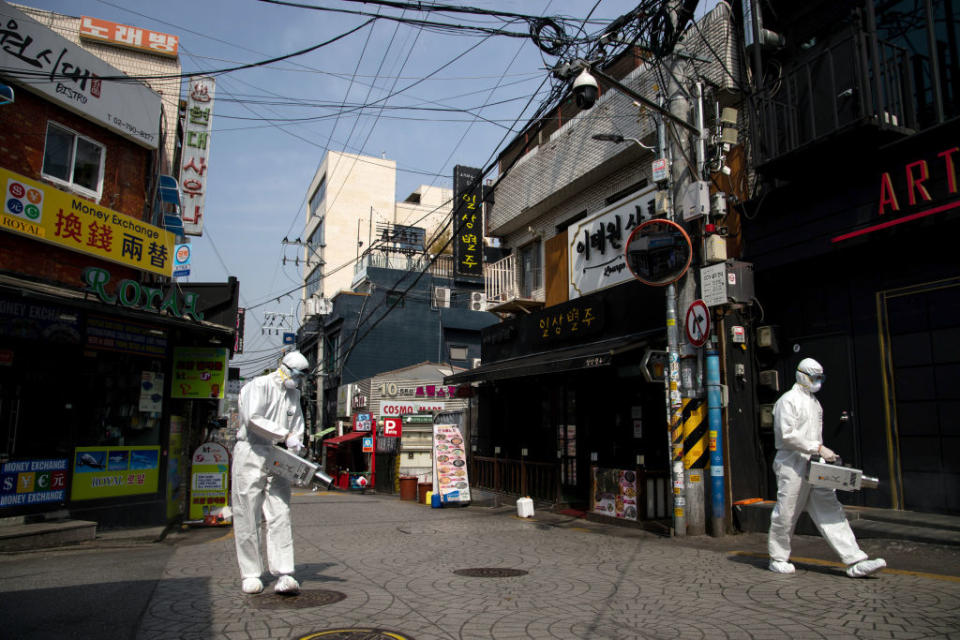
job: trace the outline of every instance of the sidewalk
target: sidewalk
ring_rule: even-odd
[[[142,593],[127,637],[153,640],[287,638],[356,638],[379,639],[452,640],[723,638],[757,640],[958,638],[960,623],[960,548],[885,540],[863,540],[885,552],[891,567],[872,579],[848,579],[822,539],[798,535],[795,547],[796,575],[785,576],[767,571],[764,534],[668,538],[646,531],[538,509],[533,518],[519,518],[513,505],[432,508],[392,496],[335,492],[295,493],[292,503],[297,575],[304,589],[300,597],[281,597],[272,592],[273,578],[265,574],[266,592],[252,597],[241,594],[231,527],[171,530],[160,543],[147,542],[149,535],[109,536],[54,552],[5,554],[0,558],[0,603],[77,598],[97,588],[108,594],[120,590],[108,573],[97,583],[82,572],[66,572],[57,565],[100,566],[125,558],[123,590]],[[43,638],[55,619],[60,629],[77,628],[77,619],[58,619],[57,607],[39,607],[35,620],[25,620],[22,607],[15,622],[36,629],[38,635],[18,634],[18,638]],[[133,577],[136,555],[148,556],[161,546],[164,559],[154,573]],[[111,607],[124,607],[123,598],[111,600]],[[103,616],[99,607],[85,615]]]

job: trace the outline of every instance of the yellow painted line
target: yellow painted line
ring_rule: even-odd
[[[960,583],[960,576],[955,576],[899,569],[895,569],[887,567],[877,572],[887,574],[902,575]],[[812,558],[795,557],[791,557],[791,561],[796,563],[839,568],[844,569],[847,567],[843,563]],[[770,558],[767,554],[757,552],[737,551],[733,551],[728,554],[733,555],[752,557],[763,559]]]
[[[234,534],[232,528],[231,529],[226,535],[225,533],[225,535],[212,540],[209,542],[219,542],[232,538]]]

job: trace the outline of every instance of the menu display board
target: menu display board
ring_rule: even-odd
[[[611,517],[630,520],[638,521],[638,507],[637,475],[635,471],[592,467],[592,498],[591,503],[593,512]]]
[[[440,495],[442,502],[470,502],[469,482],[466,464],[465,443],[458,426],[453,424],[435,424],[433,430],[434,472],[434,491]]]

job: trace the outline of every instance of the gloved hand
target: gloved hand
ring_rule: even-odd
[[[289,451],[295,455],[299,455],[303,447],[301,440],[297,438],[291,436],[286,439],[286,447]]]
[[[827,462],[835,462],[838,457],[836,453],[830,449],[823,445],[820,445],[818,452],[821,457]]]

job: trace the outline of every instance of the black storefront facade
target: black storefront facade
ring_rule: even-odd
[[[634,482],[639,513],[628,513],[628,520],[669,517],[668,444],[665,407],[665,390],[662,378],[647,381],[641,367],[647,349],[665,350],[665,290],[632,281],[493,325],[482,331],[483,366],[446,378],[449,384],[477,383],[478,427],[471,435],[471,486],[523,494],[585,511],[598,506],[594,498],[596,473],[618,472]],[[651,480],[648,497],[646,478]],[[617,513],[625,514],[618,502]],[[649,497],[651,510],[645,509]]]
[[[960,514],[960,260],[955,243],[960,227],[960,188],[956,169],[960,156],[960,121],[953,120],[918,133],[889,137],[866,127],[853,132],[859,142],[828,140],[788,167],[768,168],[768,173],[790,178],[749,206],[752,220],[745,224],[745,257],[756,265],[756,294],[765,312],[761,324],[776,327],[773,347],[756,350],[754,375],[765,369],[779,372],[779,393],[792,385],[795,365],[802,357],[811,356],[823,362],[828,378],[819,396],[824,408],[824,441],[848,463],[880,478],[880,490],[842,493],[843,501],[867,506]],[[768,463],[773,454],[771,429],[761,427],[761,438]],[[762,385],[758,389],[758,403],[772,403],[778,392]]]
[[[238,281],[193,285],[134,281],[104,283],[101,292],[80,281],[74,288],[3,274],[0,278],[0,431],[3,441],[0,481],[3,485],[1,515],[31,518],[68,517],[95,521],[102,527],[165,524],[183,517],[189,485],[190,457],[218,418],[217,397],[182,397],[193,381],[217,375],[235,348]],[[183,349],[193,350],[202,357],[185,356]],[[101,278],[111,267],[96,266]]]

